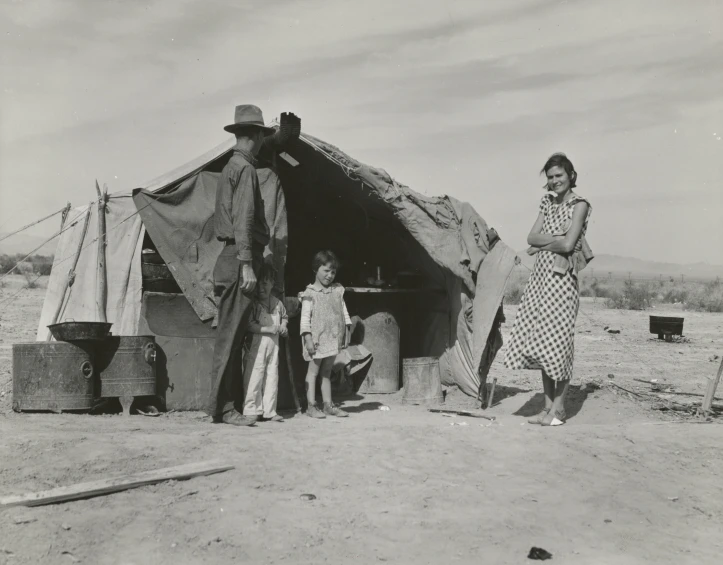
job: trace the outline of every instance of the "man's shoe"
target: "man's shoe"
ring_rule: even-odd
[[[314,404],[309,404],[306,411],[306,415],[313,418],[318,419],[323,419],[327,416]]]
[[[333,403],[325,403],[323,410],[326,415],[340,417],[348,417],[348,413],[333,405]]]
[[[246,416],[242,414],[235,410],[230,411],[225,413],[222,418],[222,422],[228,424],[239,426],[253,426],[257,420],[257,416]]]

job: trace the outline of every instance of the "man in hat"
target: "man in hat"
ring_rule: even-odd
[[[263,251],[269,240],[269,229],[267,224],[256,171],[256,157],[266,136],[275,131],[265,126],[261,110],[253,105],[236,106],[234,123],[224,127],[226,131],[235,134],[237,142],[231,158],[224,168],[218,181],[215,212],[215,225],[216,237],[225,244],[217,260],[214,270],[215,293],[218,297],[217,333],[212,366],[212,387],[207,412],[216,421],[242,426],[253,425],[258,417],[242,415],[235,407],[243,404],[242,372],[237,362],[247,327],[253,293],[257,281],[255,272],[263,259]]]

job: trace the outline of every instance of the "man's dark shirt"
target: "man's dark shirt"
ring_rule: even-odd
[[[215,212],[215,230],[217,239],[226,241],[235,240],[237,251],[237,258],[242,261],[252,261],[252,245],[254,241],[264,247],[269,243],[269,229],[265,219],[264,206],[260,192],[257,174],[254,166],[255,160],[249,153],[239,149],[235,149],[231,158],[224,168],[218,181]]]

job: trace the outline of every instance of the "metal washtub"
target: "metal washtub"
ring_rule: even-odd
[[[13,410],[18,411],[51,411],[55,412],[89,410],[93,407],[97,375],[94,364],[94,355],[91,342],[60,342],[38,342],[13,345]]]
[[[98,368],[100,375],[100,396],[104,398],[122,397],[155,396],[157,391],[156,382],[156,346],[154,336],[112,336],[97,345]]]

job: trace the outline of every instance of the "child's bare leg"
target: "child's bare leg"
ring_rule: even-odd
[[[316,403],[315,388],[317,376],[319,373],[323,360],[316,359],[312,359],[308,364],[306,379],[306,385],[307,401],[309,405],[313,405]]]
[[[322,385],[322,395],[324,403],[323,410],[326,415],[341,417],[347,417],[348,413],[335,406],[332,401],[331,386],[331,372],[333,367],[334,357],[330,357],[325,359],[324,359],[321,367]]]
[[[331,383],[330,378],[334,360],[336,358],[332,357],[328,357],[321,360],[320,375],[322,379],[321,383],[322,399],[325,404],[332,404]]]

